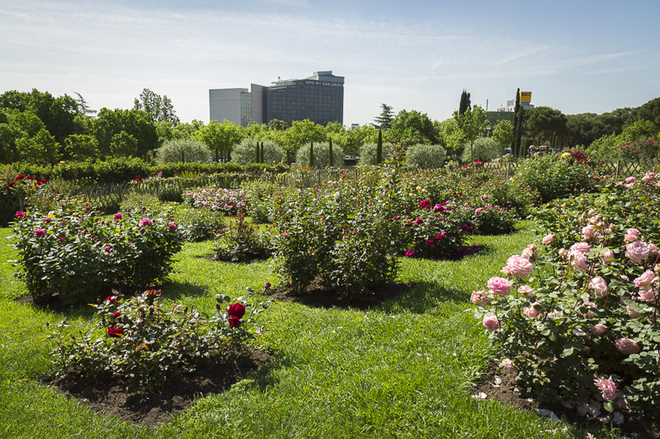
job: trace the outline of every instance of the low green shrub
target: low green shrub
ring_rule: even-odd
[[[250,330],[255,322],[255,316],[268,307],[268,303],[258,303],[247,296],[236,299],[236,303],[225,306],[220,305],[228,298],[219,297],[216,312],[211,317],[180,304],[165,305],[160,291],[148,290],[134,297],[108,296],[100,305],[93,305],[100,320],[99,325],[104,333],[103,337],[95,330],[72,336],[65,320],[48,333],[47,337],[57,343],[51,354],[52,363],[56,364],[59,376],[74,371],[81,372],[93,377],[109,374],[117,379],[124,379],[129,391],[144,389],[149,392],[156,392],[180,380],[181,376],[207,364],[213,357],[226,357],[236,350],[231,347],[241,346],[249,339],[254,337],[254,332]]]
[[[218,233],[214,251],[216,260],[235,262],[248,262],[259,259],[266,259],[272,255],[273,248],[268,231],[259,231],[245,221],[245,213],[240,209],[234,222],[228,222],[227,226]]]
[[[416,144],[409,147],[406,152],[406,164],[410,166],[416,166],[422,168],[439,168],[443,166],[446,158],[446,150],[440,145]]]

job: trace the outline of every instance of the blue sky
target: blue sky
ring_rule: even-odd
[[[567,114],[588,112],[601,113],[624,107],[637,107],[660,95],[660,41],[657,36],[658,1],[557,0],[553,1],[410,0],[406,1],[341,0],[337,1],[295,0],[190,1],[0,0],[0,93],[9,90],[29,91],[34,88],[56,95],[80,93],[92,108],[132,108],[134,98],[145,88],[170,98],[181,121],[197,119],[209,123],[208,89],[246,87],[252,83],[267,85],[278,78],[304,78],[321,69],[345,77],[344,123],[370,123],[380,111],[381,102],[392,106],[394,110],[418,110],[437,120],[447,119],[458,106],[463,88],[470,92],[472,103],[493,110],[515,96],[516,88],[532,92],[532,105],[553,107]]]

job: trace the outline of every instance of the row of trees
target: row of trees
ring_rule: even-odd
[[[76,99],[67,95],[56,97],[36,89],[31,92],[8,91],[0,95],[0,163],[20,161],[39,163],[53,163],[63,160],[80,160],[122,156],[145,157],[152,154],[166,142],[188,140],[204,143],[212,152],[216,160],[229,160],[232,149],[246,138],[261,142],[268,141],[279,145],[291,160],[303,145],[330,141],[348,155],[357,155],[361,146],[366,143],[377,143],[380,134],[384,143],[401,143],[406,146],[422,144],[442,146],[448,155],[470,160],[479,158],[480,148],[487,143],[497,156],[512,145],[514,153],[523,153],[525,144],[540,144],[553,138],[563,147],[587,146],[609,135],[610,143],[622,140],[619,136],[628,129],[627,139],[637,140],[641,137],[653,137],[660,129],[660,97],[637,108],[626,108],[599,115],[589,114],[566,115],[547,106],[524,110],[517,104],[515,121],[504,120],[491,127],[486,119],[486,112],[479,106],[472,106],[469,93],[463,90],[457,111],[446,121],[431,120],[424,112],[403,110],[395,114],[391,106],[382,103],[381,111],[372,124],[350,130],[336,122],[321,126],[307,120],[293,122],[291,126],[282,121],[275,120],[263,125],[252,123],[246,128],[227,121],[206,125],[200,121],[181,123],[169,98],[160,96],[145,88],[130,110],[103,108],[97,112],[90,109],[80,93]],[[489,142],[477,141],[486,137],[490,138]]]

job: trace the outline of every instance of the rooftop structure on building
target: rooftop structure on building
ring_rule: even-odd
[[[228,89],[210,90],[210,98],[211,120],[221,121],[226,119],[236,123],[240,115],[241,125],[246,126],[250,120],[261,124],[267,123],[274,119],[283,120],[290,126],[293,121],[307,119],[318,124],[325,125],[330,122],[338,122],[343,124],[343,115],[344,77],[332,75],[332,71],[316,71],[312,76],[305,79],[289,79],[283,80],[279,78],[269,86],[264,86],[252,83],[249,93],[246,89]],[[242,102],[249,95],[249,109]],[[245,111],[249,111],[249,115],[246,119]]]

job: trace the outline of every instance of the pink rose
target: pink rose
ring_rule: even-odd
[[[536,305],[540,305],[540,303],[538,302],[534,302],[528,307],[523,308],[523,311],[525,315],[529,318],[536,318],[542,312],[534,307]]]
[[[413,250],[407,250],[405,253],[405,257],[411,258],[414,257],[415,253]]]
[[[501,359],[500,365],[510,370],[513,370],[515,366],[514,365],[511,359],[506,358],[502,360]]]
[[[497,318],[494,314],[489,315],[491,316],[485,316],[483,320],[483,326],[485,326],[487,330],[492,332],[493,331],[501,328],[501,324],[499,322]]]
[[[26,214],[25,213],[21,211],[17,211],[15,215],[16,218],[25,218],[26,216]]]
[[[168,227],[168,230],[171,231],[175,231],[177,230],[177,226],[175,224],[171,223]]]
[[[521,256],[531,262],[531,263],[535,262],[538,256],[537,249],[538,248],[535,244],[531,244],[526,248],[525,248],[521,254]]]
[[[654,256],[658,254],[658,248],[655,244],[651,243],[648,243],[649,251],[650,255]]]
[[[616,385],[610,376],[608,379],[602,378],[598,378],[594,380],[594,383],[598,389],[602,392],[602,396],[605,400],[610,401],[614,400],[618,391]]]
[[[518,293],[522,295],[524,297],[533,296],[533,288],[528,285],[524,285],[518,288]]]
[[[591,333],[596,336],[598,336],[602,334],[607,330],[607,326],[602,324],[597,324],[591,329]]]
[[[509,257],[507,261],[507,266],[510,274],[516,277],[521,278],[527,277],[533,270],[533,266],[531,262],[527,259],[519,255],[514,255]]]
[[[558,250],[558,255],[559,253],[560,257],[564,257],[568,254],[566,249],[564,248],[562,248]]]
[[[571,252],[572,251],[578,251],[584,254],[588,253],[589,252],[591,248],[589,244],[585,242],[579,242],[570,247]]]
[[[475,214],[478,214],[482,212],[483,210],[484,212],[484,209],[480,207],[479,209],[478,207],[475,211]]]
[[[552,242],[555,238],[555,234],[549,234],[545,236],[544,237],[542,240],[542,244],[546,245]]]
[[[476,291],[472,292],[471,297],[471,302],[478,306],[483,307],[487,306],[488,304],[492,299],[489,294],[488,292],[481,290],[483,291]]]
[[[654,290],[650,289],[639,290],[639,300],[647,302],[653,302],[655,301],[656,293]]]
[[[647,259],[650,253],[650,250],[647,244],[640,241],[635,241],[626,245],[626,251],[625,255],[632,260],[637,263],[642,264],[643,260]]]
[[[46,235],[46,233],[45,229],[36,229],[34,232],[34,236],[37,237],[42,237]]]
[[[509,293],[510,285],[508,280],[500,277],[493,277],[487,282],[487,287],[495,294],[501,297],[506,297]]]
[[[647,288],[652,284],[658,281],[659,279],[652,270],[647,270],[639,277],[634,280],[634,283],[637,288]]]
[[[604,254],[603,257],[604,261],[602,262],[607,265],[608,265],[613,261],[610,261],[616,257],[611,249],[607,249]]]
[[[597,309],[597,305],[594,303],[590,301],[585,301],[583,305],[584,307],[589,308]],[[582,315],[587,318],[592,318],[596,316],[589,310],[588,312]]]
[[[582,228],[581,232],[584,240],[585,239],[591,238],[595,236],[597,231],[594,226],[590,224],[591,225],[585,226],[587,227]]]
[[[638,343],[633,340],[623,337],[615,341],[615,346],[618,351],[625,355],[629,355],[631,354],[638,353],[640,350]]]
[[[606,281],[600,276],[596,276],[588,283],[588,287],[593,290],[595,297],[601,298],[607,296],[608,292],[608,285]]]
[[[581,251],[576,250],[572,250],[570,253],[571,260],[570,264],[578,270],[582,271],[586,271],[588,269],[584,255]]]
[[[627,242],[633,242],[638,240],[640,231],[634,228],[629,228],[624,236],[624,241]]]
[[[114,213],[114,219],[117,220],[121,220],[123,217],[124,216],[120,213],[116,213],[115,215]]]
[[[151,220],[147,218],[143,218],[140,222],[140,225],[143,227],[153,224]]]

